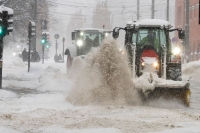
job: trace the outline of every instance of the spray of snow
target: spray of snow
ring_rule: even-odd
[[[106,39],[99,48],[93,49],[89,54],[85,56],[83,66],[78,75],[75,79],[75,83],[66,99],[70,102],[75,105],[86,105],[91,104],[108,105],[112,104],[113,105],[117,105],[124,104],[131,105],[140,103],[139,98],[137,92],[134,88],[134,85],[131,77],[131,73],[128,64],[127,59],[125,53],[124,55],[119,51],[117,41],[110,39]],[[77,62],[81,62],[80,60]]]
[[[142,90],[142,91],[147,97],[149,90],[154,90],[155,88],[156,81],[158,78],[157,74],[154,73],[144,72],[144,74],[138,78],[135,78],[133,81],[136,89],[141,90]]]
[[[81,70],[84,65],[84,61],[83,58],[78,56],[79,57],[76,57],[74,58],[72,66],[70,71],[69,72],[69,78],[74,78],[79,74]]]

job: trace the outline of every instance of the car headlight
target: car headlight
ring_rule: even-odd
[[[77,43],[77,44],[79,47],[83,45],[83,41],[82,40],[78,40]]]
[[[14,51],[13,56],[16,56],[16,53]]]
[[[179,47],[175,47],[172,52],[175,56],[176,55],[180,54],[181,51]]]

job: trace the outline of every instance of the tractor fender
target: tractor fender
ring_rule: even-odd
[[[72,44],[68,46],[65,51],[65,55],[69,55],[70,53],[71,58],[73,58],[77,56],[77,47],[73,44]]]

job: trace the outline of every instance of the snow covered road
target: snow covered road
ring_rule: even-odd
[[[3,78],[3,88],[0,92],[0,132],[7,133],[72,133],[93,132],[98,133],[102,132],[117,133],[146,133],[150,132],[169,133],[173,132],[180,133],[200,133],[200,84],[194,80],[191,80],[191,89],[192,93],[191,98],[191,107],[187,108],[177,103],[160,101],[151,104],[147,106],[110,105],[99,106],[101,105],[75,106],[66,101],[66,96],[70,90],[73,83],[73,81],[66,75],[65,64],[61,63],[55,64],[52,58],[45,62],[45,64],[39,63],[31,63],[31,69],[30,73],[27,73],[27,64],[22,62],[19,58],[6,56],[4,57]]]

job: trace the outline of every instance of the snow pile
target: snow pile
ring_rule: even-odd
[[[60,75],[59,72],[60,74],[60,70],[52,67],[48,66],[45,70],[43,74],[38,78],[39,82],[43,82],[43,83],[48,82],[53,79],[52,78],[54,79],[58,77],[56,76]]]
[[[75,80],[75,83],[71,90],[71,91],[67,97],[67,100],[73,104],[77,105],[100,104],[106,104],[104,105],[111,104],[135,104],[139,103],[139,99],[132,80],[131,75],[130,69],[129,69],[127,60],[126,55],[122,55],[118,48],[118,45],[116,41],[112,39],[106,39],[100,47],[94,50],[87,55],[84,59],[85,63],[79,74]]]
[[[54,67],[48,66],[49,67],[45,68],[43,73],[38,78],[39,83],[38,88],[39,91],[43,91],[54,90],[61,91],[66,90],[65,87],[66,89],[65,85],[66,87],[66,82],[69,83],[66,81],[67,75],[63,74],[60,70],[60,69]],[[59,83],[59,87],[58,85]]]
[[[191,62],[183,65],[182,69],[183,73],[189,75],[189,74],[193,74],[197,72],[200,73],[200,61],[193,61],[195,62]]]
[[[195,61],[193,62],[192,62],[182,65],[182,70],[183,78],[184,80],[188,80],[192,79],[190,80],[195,82],[196,83],[200,82],[199,81],[200,69],[200,61]]]
[[[18,96],[14,93],[9,91],[8,91],[0,89],[0,100],[4,100],[8,98],[14,98]]]

